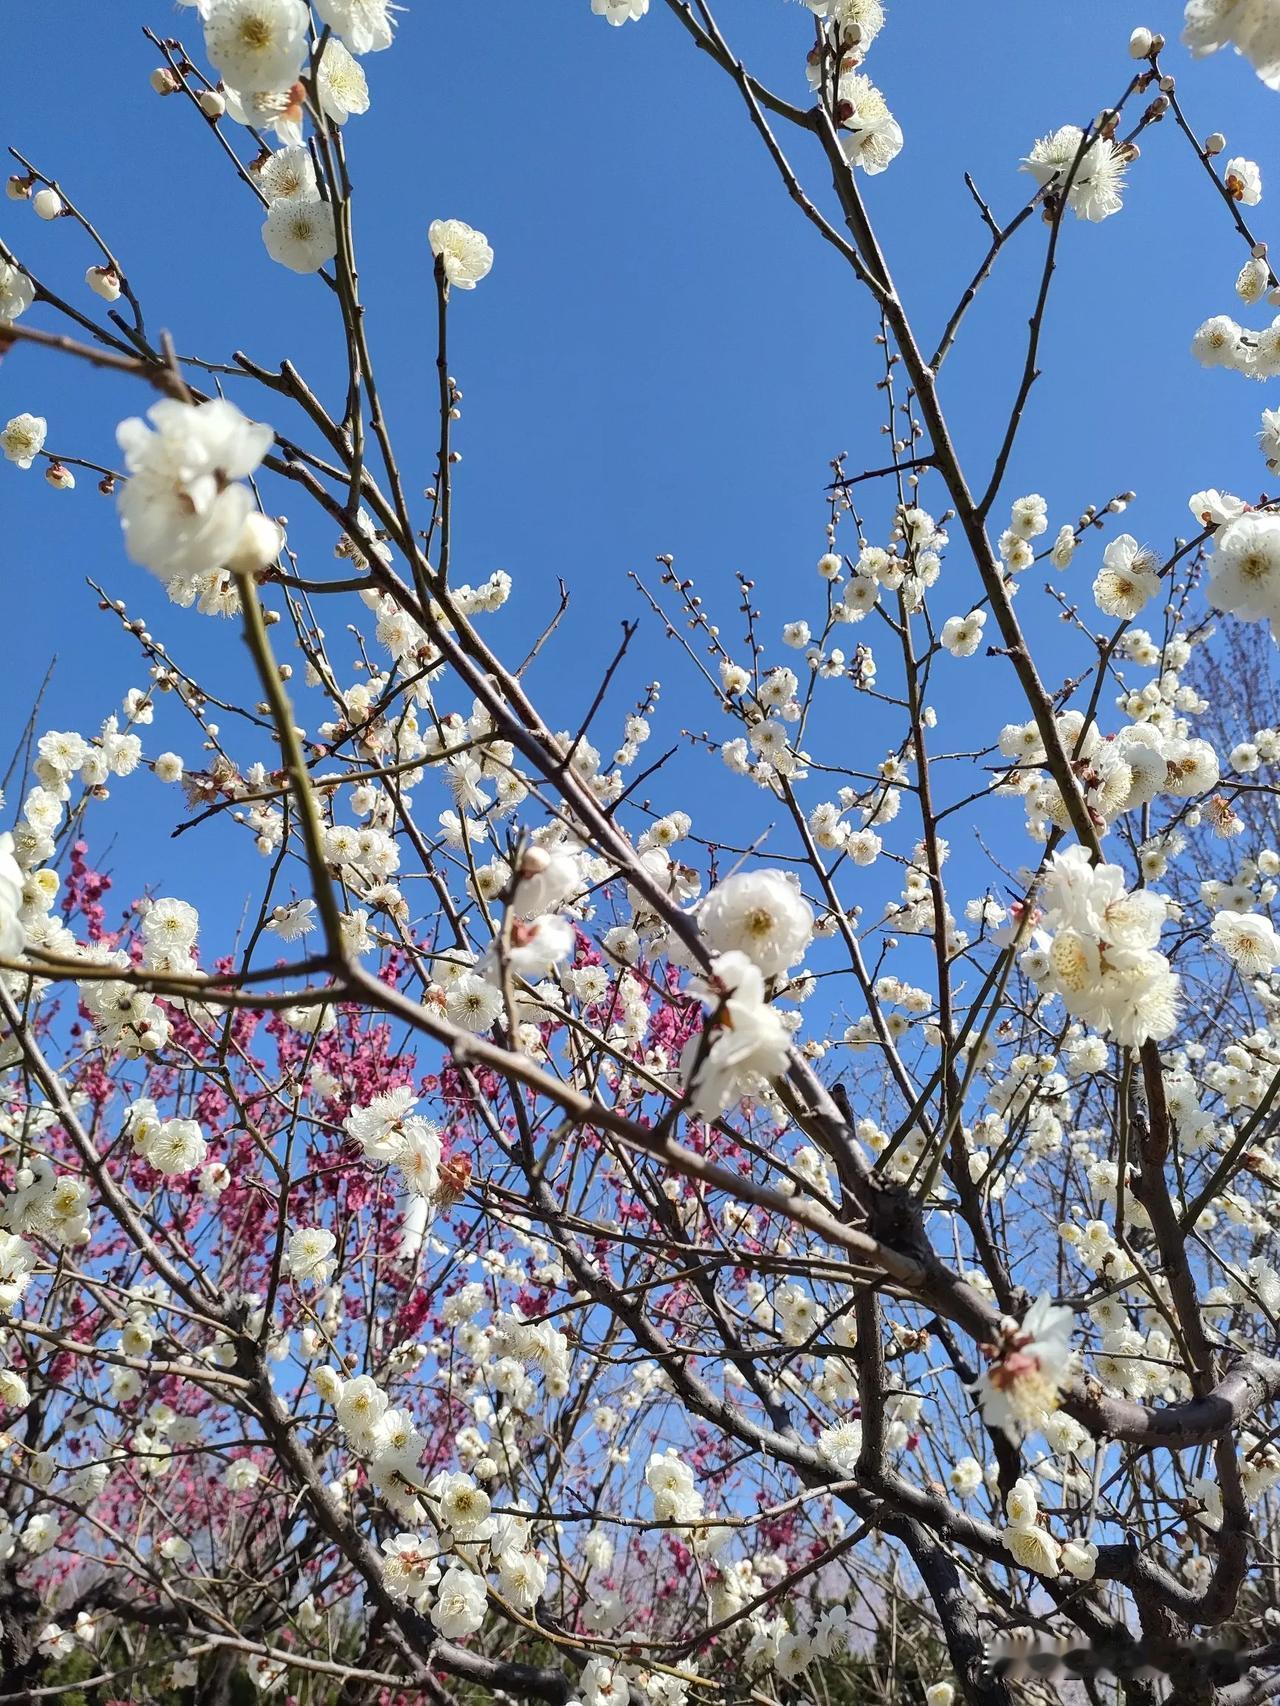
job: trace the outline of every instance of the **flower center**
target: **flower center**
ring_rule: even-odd
[[[1270,571],[1270,561],[1263,552],[1254,551],[1244,555],[1240,562],[1240,574],[1249,582],[1259,582],[1267,578]]]
[[[772,913],[765,907],[757,907],[750,910],[746,916],[745,922],[748,933],[754,938],[764,937],[770,934],[774,927],[774,921]]]

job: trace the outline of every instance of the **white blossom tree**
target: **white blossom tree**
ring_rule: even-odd
[[[0,432],[10,471],[102,509],[101,617],[129,637],[145,686],[103,688],[118,709],[93,733],[31,723],[0,867],[1,1654],[5,1700],[232,1700],[244,1686],[305,1701],[785,1702],[811,1699],[1012,1702],[1057,1661],[1090,1698],[1244,1705],[1279,1695],[1280,1265],[1271,1246],[1280,1169],[1280,857],[1271,638],[1280,617],[1280,503],[1207,490],[1130,536],[1122,442],[1110,499],[1066,518],[1009,479],[1035,395],[1059,254],[1122,209],[1143,149],[1185,152],[1240,303],[1162,358],[1280,377],[1280,282],[1253,227],[1262,174],[1200,128],[1186,49],[1138,27],[1091,115],[1024,140],[1022,203],[999,215],[969,181],[987,252],[941,327],[912,319],[864,192],[904,145],[877,78],[909,51],[907,0],[814,0],[792,8],[794,61],[749,69],[707,1],[591,0],[554,27],[666,26],[670,52],[699,51],[740,97],[744,147],[762,148],[796,211],[796,240],[833,249],[881,372],[856,409],[885,451],[867,467],[838,454],[813,509],[824,547],[775,635],[742,577],[737,608],[719,610],[662,556],[613,655],[570,659],[582,710],[566,730],[540,708],[547,671],[566,666],[558,616],[505,656],[490,637],[510,576],[458,577],[454,483],[463,399],[448,340],[466,291],[508,289],[485,234],[425,207],[402,259],[434,296],[436,463],[425,491],[406,472],[378,388],[358,258],[359,117],[398,38],[389,0],[187,0],[177,36],[148,31],[164,115],[207,132],[209,170],[237,178],[248,246],[256,223],[285,290],[329,294],[343,383],[313,380],[335,352],[298,349],[270,367],[233,348],[181,355],[166,331],[181,305],[141,300],[101,211],[75,200],[75,161],[15,159],[0,250],[2,378],[28,403]],[[994,269],[1020,269],[1028,308],[998,442],[970,444],[948,424],[948,362]],[[188,893],[156,893],[137,845],[138,897],[117,904],[95,832],[107,793],[169,787],[193,859]],[[1184,43],[1280,88],[1280,0],[1190,0]],[[39,414],[41,375],[57,362],[138,390],[114,444]],[[261,873],[243,927],[219,938],[223,851],[234,842]],[[617,682],[638,640],[666,647],[680,687],[625,698]],[[210,634],[220,620],[244,638],[258,683],[248,703]],[[944,705],[967,693],[981,709],[981,743],[955,752]],[[740,803],[721,825],[696,806],[708,767]],[[48,267],[29,251],[32,214],[67,238]],[[1033,648],[1024,610],[1057,611],[1058,644]],[[1263,412],[1261,461],[1280,468],[1280,411]],[[299,544],[303,509],[330,540],[338,565]],[[175,609],[135,617],[160,581]],[[947,863],[962,830],[983,852]]]

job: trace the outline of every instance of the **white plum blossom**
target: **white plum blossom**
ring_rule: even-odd
[[[1221,909],[1212,918],[1212,937],[1215,944],[1244,975],[1252,977],[1266,974],[1280,965],[1280,937],[1269,919],[1259,914]]]
[[[304,93],[302,83],[292,83],[286,88],[252,91],[225,87],[222,91],[226,114],[235,122],[272,134],[286,147],[300,147],[303,143]]]
[[[1223,176],[1224,184],[1232,198],[1246,206],[1255,206],[1260,202],[1262,192],[1261,173],[1257,164],[1249,159],[1237,156],[1227,161]]]
[[[1014,1527],[1033,1527],[1037,1520],[1039,1507],[1035,1482],[1026,1477],[1020,1477],[1006,1495],[1005,1504],[1006,1516],[1009,1524]]]
[[[696,1486],[693,1472],[672,1447],[650,1458],[645,1472],[645,1482],[652,1495],[655,1520],[662,1522],[686,1523],[700,1519],[704,1510],[703,1497]]]
[[[285,197],[272,202],[262,229],[263,241],[271,258],[294,272],[305,273],[316,272],[333,259],[338,249],[334,212],[331,204],[316,197]]]
[[[10,1314],[26,1292],[37,1257],[34,1249],[20,1237],[10,1232],[0,1230],[0,1314]]]
[[[400,1533],[382,1540],[381,1548],[385,1556],[383,1567],[385,1583],[394,1597],[401,1600],[421,1601],[440,1581],[439,1553],[436,1544],[413,1533]]]
[[[266,926],[285,941],[290,942],[301,939],[316,928],[317,903],[308,896],[288,903],[279,905],[273,909]]]
[[[1262,256],[1252,256],[1243,266],[1236,279],[1235,290],[1238,297],[1245,303],[1254,304],[1261,301],[1269,288],[1271,273],[1269,264]]]
[[[394,25],[393,13],[399,9],[391,0],[313,0],[316,13],[322,22],[332,28],[353,54],[361,55],[386,49],[392,45]]]
[[[592,11],[595,15],[604,17],[611,25],[619,26],[629,21],[636,21],[647,14],[650,0],[591,0]]]
[[[318,1284],[327,1284],[335,1264],[336,1237],[328,1228],[314,1227],[302,1227],[291,1235],[286,1253],[287,1268],[295,1279]]]
[[[1004,1544],[1020,1567],[1047,1578],[1058,1576],[1062,1549],[1060,1544],[1046,1529],[1036,1526],[1023,1527],[1010,1525],[1005,1528],[1003,1535]]]
[[[1059,1394],[1070,1365],[1071,1310],[1055,1307],[1046,1293],[1036,1301],[1020,1325],[1008,1333],[975,1387],[985,1421],[1017,1443],[1025,1434],[1042,1428],[1059,1404]]]
[[[31,1400],[30,1391],[25,1381],[17,1371],[0,1367],[0,1410],[21,1410],[26,1408]]]
[[[863,1433],[861,1421],[849,1420],[823,1430],[818,1439],[818,1450],[843,1476],[856,1477],[863,1443]]]
[[[1068,204],[1077,217],[1092,222],[1099,222],[1120,210],[1127,161],[1122,148],[1108,139],[1093,137],[1086,145],[1084,133],[1077,125],[1066,125],[1038,140],[1021,165],[1043,189],[1059,190],[1069,182]]]
[[[1029,494],[1014,501],[1011,510],[1011,530],[1020,537],[1028,540],[1037,537],[1048,530],[1047,501],[1039,494]]]
[[[29,1517],[19,1536],[19,1544],[34,1557],[42,1556],[53,1548],[59,1534],[59,1523],[56,1515],[48,1511],[39,1511]]]
[[[166,398],[148,410],[148,422],[133,417],[119,425],[117,436],[130,477],[122,485],[118,502],[128,556],[168,582],[222,568],[234,553],[254,503],[251,490],[240,482],[256,471],[274,439],[270,428],[248,420],[234,405],[219,398],[197,406]]]
[[[448,1640],[455,1640],[473,1633],[481,1627],[486,1613],[487,1597],[484,1580],[462,1563],[454,1563],[444,1573],[439,1582],[431,1612],[432,1622],[438,1634]]]
[[[1266,620],[1273,624],[1273,633],[1280,627],[1280,516],[1264,513],[1249,513],[1232,520],[1217,534],[1209,564],[1210,575],[1205,594],[1217,610],[1229,612],[1247,621]]]
[[[47,423],[45,419],[28,413],[22,413],[10,419],[0,431],[0,446],[7,460],[24,470],[29,469],[37,456],[41,453],[46,439]]]
[[[962,1498],[972,1498],[983,1484],[982,1466],[971,1456],[966,1456],[958,1461],[949,1472],[948,1481],[952,1489]]]
[[[681,1061],[692,1112],[705,1119],[713,1119],[743,1096],[761,1090],[785,1068],[790,1034],[779,1013],[765,999],[761,970],[744,954],[734,951],[715,957],[708,979],[695,987],[709,1013],[705,1032],[688,1040]]]
[[[256,172],[258,184],[269,203],[284,200],[312,201],[320,198],[314,163],[308,150],[302,147],[290,147],[278,150],[269,157]]]
[[[1247,506],[1243,501],[1231,494],[1225,494],[1214,488],[1194,493],[1188,501],[1188,506],[1193,516],[1202,527],[1214,529],[1224,526],[1246,512]],[[1264,452],[1267,415],[1264,411],[1263,420]]]
[[[503,1012],[504,998],[501,989],[485,978],[469,972],[451,984],[446,995],[446,1015],[461,1030],[479,1033],[491,1029]]]
[[[893,116],[881,91],[863,74],[841,78],[839,88],[840,131],[842,148],[850,163],[871,175],[877,175],[887,169],[901,151],[904,139],[902,129]]]
[[[509,940],[505,946],[496,940],[476,967],[478,974],[497,983],[501,982],[503,961],[517,977],[531,978],[546,974],[573,951],[574,939],[573,927],[566,919],[553,915],[543,915],[529,919],[517,919],[509,932]]]
[[[260,1481],[262,1472],[260,1466],[250,1458],[242,1457],[234,1460],[228,1465],[224,1478],[225,1484],[229,1491],[237,1493],[251,1491]]]
[[[982,639],[987,614],[980,610],[974,610],[964,617],[951,616],[944,623],[939,637],[942,645],[953,657],[962,658],[973,656],[977,651]]]
[[[1133,619],[1158,592],[1160,584],[1157,562],[1154,555],[1129,534],[1122,534],[1109,543],[1104,552],[1102,566],[1093,586],[1095,602],[1103,613],[1127,621]]]
[[[800,961],[809,947],[814,927],[814,912],[801,893],[797,881],[788,873],[766,870],[735,873],[713,888],[699,907],[697,917],[702,936],[717,954],[742,953],[752,960],[765,977],[776,977]]]
[[[428,236],[431,252],[442,264],[447,283],[460,289],[471,289],[490,272],[493,262],[493,251],[485,235],[457,219],[436,219],[429,226]]]
[[[1186,0],[1183,40],[1195,56],[1202,57],[1231,45],[1251,63],[1260,79],[1271,89],[1280,89],[1280,34],[1277,30],[1274,11],[1268,0]]]
[[[10,959],[17,958],[23,951],[27,934],[22,917],[25,881],[23,872],[14,856],[14,837],[7,831],[0,834],[0,956]]]
[[[0,256],[0,322],[12,322],[19,318],[35,300],[35,287],[30,277],[15,264]]]
[[[191,1172],[203,1166],[207,1157],[208,1147],[198,1122],[187,1119],[156,1121],[139,1147],[149,1163],[161,1174],[176,1177]]]
[[[1243,328],[1227,315],[1216,315],[1205,321],[1194,334],[1191,349],[1197,360],[1206,367],[1238,367],[1241,363],[1245,347]]]
[[[1096,1543],[1071,1540],[1062,1545],[1060,1556],[1061,1567],[1071,1575],[1082,1581],[1092,1581],[1096,1573],[1098,1548]]]
[[[406,1188],[418,1197],[430,1199],[435,1196],[439,1182],[442,1149],[438,1129],[423,1117],[413,1112],[416,1102],[412,1088],[404,1087],[381,1094],[366,1106],[353,1109],[344,1122],[344,1131],[362,1147],[369,1161],[391,1163],[397,1167]]]
[[[248,94],[285,89],[298,77],[306,60],[309,13],[303,0],[212,0],[204,16],[205,47],[210,61],[235,90]]]
[[[353,115],[361,115],[369,110],[370,100],[367,77],[362,67],[340,39],[330,39],[325,46],[316,74],[316,87],[323,113],[332,122],[341,126]]]

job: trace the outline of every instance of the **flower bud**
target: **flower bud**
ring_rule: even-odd
[[[154,92],[162,96],[167,96],[179,91],[181,87],[181,81],[173,70],[167,66],[161,66],[154,69],[150,75],[150,84]]]
[[[531,878],[544,872],[550,864],[550,855],[540,846],[533,844],[524,849],[517,872],[521,878]]]
[[[121,278],[114,266],[100,266],[96,265],[89,268],[85,276],[85,282],[92,291],[107,302],[115,302],[121,296]]]
[[[59,461],[50,461],[45,471],[45,478],[48,484],[56,489],[63,490],[69,490],[74,489],[76,482],[73,474],[67,466]]]
[[[276,561],[283,542],[283,531],[275,520],[255,511],[246,518],[234,551],[226,566],[236,574],[256,574]]]
[[[65,205],[60,195],[53,188],[45,187],[36,192],[32,198],[32,205],[37,215],[44,220],[53,220],[62,215],[65,210]]]
[[[1152,54],[1154,41],[1152,32],[1144,27],[1138,27],[1132,31],[1129,43],[1129,50],[1131,57],[1137,60],[1148,58]]]
[[[27,199],[31,195],[32,181],[28,176],[15,174],[9,177],[6,184],[6,192],[8,199],[15,200]]]
[[[1222,152],[1226,146],[1226,137],[1220,132],[1215,132],[1206,138],[1204,145],[1204,152],[1208,155],[1213,156]]]
[[[341,1394],[345,1383],[336,1370],[328,1366],[322,1366],[313,1373],[312,1382],[318,1394],[325,1402],[336,1403]]]
[[[217,90],[202,90],[197,97],[198,104],[206,117],[212,120],[216,120],[222,117],[226,109],[226,101],[222,93]]]

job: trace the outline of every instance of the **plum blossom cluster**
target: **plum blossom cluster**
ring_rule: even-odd
[[[306,0],[182,0],[195,5],[202,19],[206,56],[224,81],[201,102],[209,118],[231,117],[236,122],[272,132],[284,143],[295,146],[302,144],[307,91],[303,80],[313,88],[316,102],[324,117],[336,126],[369,109],[368,81],[357,57],[391,46],[396,8],[389,0],[315,0],[315,12],[325,31],[324,48],[313,68],[311,61],[312,17]],[[175,87],[161,76],[157,86],[163,94]]]
[[[1067,206],[1079,218],[1096,224],[1122,210],[1126,169],[1132,156],[1125,146],[1104,135],[1087,135],[1079,126],[1065,125],[1038,140],[1021,164],[1048,198],[1065,197]]]
[[[879,0],[847,0],[842,4],[813,4],[805,0],[821,24],[821,40],[809,53],[806,69],[811,90],[822,91],[835,116],[844,155],[852,166],[874,176],[885,171],[902,150],[904,133],[890,110],[884,94],[860,68],[885,23],[885,11]]]
[[[1041,885],[1042,928],[1022,957],[1023,968],[1045,991],[1058,995],[1071,1016],[1112,1037],[1123,1047],[1137,1048],[1150,1039],[1167,1038],[1177,1023],[1180,980],[1157,945],[1168,914],[1165,901],[1148,889],[1128,890],[1123,870],[1116,865],[1093,863],[1086,848],[1075,846],[1052,854]]]
[[[231,614],[239,606],[231,580],[236,572],[255,572],[277,556],[281,541],[278,526],[259,514],[246,479],[255,473],[274,440],[270,428],[247,419],[233,404],[217,398],[199,406],[166,398],[149,409],[147,421],[134,417],[120,424],[117,436],[129,477],[121,486],[118,503],[126,550],[131,560],[149,569],[164,582],[175,602]]]
[[[441,1144],[438,1130],[424,1117],[413,1112],[417,1099],[411,1087],[405,1086],[384,1092],[367,1105],[353,1110],[344,1123],[344,1128],[370,1161],[391,1164],[396,1168],[406,1188],[415,1195],[430,1200],[436,1195],[440,1180]]]
[[[1003,791],[1023,795],[1030,833],[1041,839],[1070,825],[1073,798],[1081,800],[1100,833],[1162,797],[1185,799],[1203,796],[1218,784],[1221,766],[1213,744],[1191,733],[1190,721],[1177,713],[1199,705],[1195,692],[1183,686],[1176,667],[1168,667],[1153,688],[1123,695],[1119,707],[1130,719],[1109,736],[1077,710],[1063,712],[1053,720],[1058,739],[1069,759],[1070,785],[1066,794],[1057,778],[1045,770],[1047,754],[1038,720],[1006,725],[999,733],[998,750],[1013,766],[1002,782]],[[1176,640],[1166,646],[1163,661],[1171,665],[1190,656],[1190,647]],[[1134,630],[1128,641],[1132,652],[1144,649],[1143,632]],[[1160,875],[1153,861],[1146,875]]]
[[[690,986],[708,1011],[702,1031],[688,1038],[680,1064],[693,1112],[712,1120],[744,1096],[767,1097],[769,1083],[784,1069],[796,1016],[787,1014],[770,1004],[766,994],[804,957],[814,934],[814,912],[791,875],[777,871],[739,872],[712,889],[695,911],[700,932],[713,954],[708,975]]]
[[[499,1591],[523,1611],[531,1611],[547,1585],[547,1561],[532,1543],[530,1522],[518,1515],[493,1516],[491,1498],[470,1474],[444,1470],[423,1482],[418,1464],[426,1443],[405,1413],[390,1406],[385,1393],[366,1375],[345,1380],[328,1367],[315,1373],[316,1388],[333,1407],[351,1449],[367,1461],[369,1476],[378,1495],[402,1522],[432,1525],[429,1536],[405,1531],[383,1541],[385,1581],[392,1594],[430,1615],[438,1633],[453,1641],[479,1630],[487,1612],[486,1569],[496,1572]]]
[[[1093,1541],[1070,1540],[1061,1543],[1052,1533],[1039,1509],[1036,1482],[1023,1476],[1012,1487],[1006,1498],[1007,1521],[1003,1533],[1004,1544],[1018,1564],[1040,1576],[1054,1578],[1064,1571],[1081,1581],[1092,1581],[1096,1571],[1098,1548]]]
[[[182,1176],[203,1167],[208,1154],[208,1147],[198,1121],[188,1119],[159,1117],[155,1103],[147,1097],[130,1107],[125,1123],[134,1147],[157,1172],[169,1176]]]
[[[380,1499],[404,1522],[421,1522],[427,1514],[420,1495],[425,1491],[418,1466],[427,1443],[407,1412],[390,1404],[386,1391],[368,1374],[345,1379],[327,1365],[316,1370],[312,1380],[321,1397],[332,1406],[349,1448],[367,1464],[370,1481]]]

